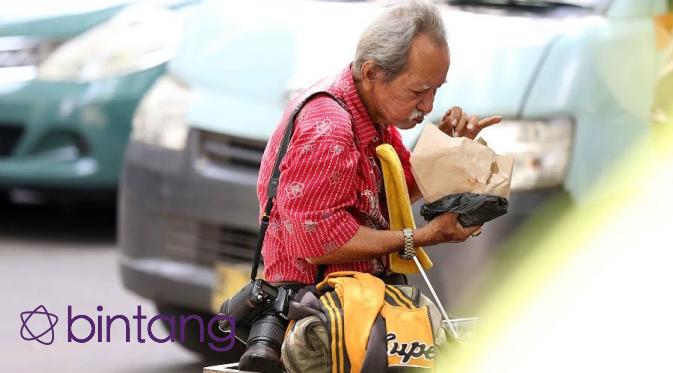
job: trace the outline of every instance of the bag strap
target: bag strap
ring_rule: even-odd
[[[267,191],[267,199],[263,215],[261,220],[260,231],[257,240],[257,245],[253,261],[251,272],[251,280],[257,279],[257,273],[261,258],[261,253],[265,236],[270,220],[270,216],[274,203],[273,201],[277,194],[280,176],[280,165],[286,153],[294,131],[294,124],[296,117],[301,110],[309,101],[318,96],[323,95],[329,96],[345,109],[344,104],[336,97],[332,94],[326,91],[319,91],[311,94],[304,99],[292,112],[287,122],[285,132],[276,157],[272,174],[269,181]],[[323,279],[326,265],[319,265],[316,278],[316,284]]]

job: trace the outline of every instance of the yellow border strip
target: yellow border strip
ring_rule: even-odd
[[[339,364],[337,345],[337,341],[338,337],[336,323],[335,311],[332,307],[330,303],[327,294],[321,297],[320,300],[323,304],[329,315],[331,340],[331,345],[332,365],[331,369],[332,373],[340,373],[338,362]]]

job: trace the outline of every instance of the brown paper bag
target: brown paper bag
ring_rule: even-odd
[[[514,161],[513,157],[496,155],[481,138],[475,141],[464,137],[455,138],[447,135],[434,125],[427,123],[412,153],[410,161],[413,175],[425,200],[430,203],[448,195],[468,192],[478,194],[486,194],[508,199],[510,195],[510,185]]]

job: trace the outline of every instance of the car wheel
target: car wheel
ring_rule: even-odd
[[[204,332],[204,341],[200,340],[201,331],[200,331],[197,323],[191,322],[186,323],[183,338],[178,338],[177,342],[186,349],[199,355],[204,361],[215,364],[221,364],[235,362],[239,360],[245,349],[245,345],[236,339],[234,347],[230,350],[225,352],[217,352],[212,350],[208,345],[209,341],[217,345],[217,342],[212,339],[207,331]],[[156,303],[156,308],[160,314],[170,316],[176,316],[176,320],[181,315],[196,315],[201,317],[205,324],[215,315],[190,309],[184,307],[160,303]],[[220,337],[224,337],[227,335],[219,330],[216,323],[213,327],[213,333]],[[161,319],[164,326],[168,329],[168,325],[165,319]]]

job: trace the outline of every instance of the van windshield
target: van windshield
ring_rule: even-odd
[[[607,0],[448,0],[449,3],[455,5],[482,5],[506,7],[546,8],[571,7],[599,10],[603,9],[609,1]]]

